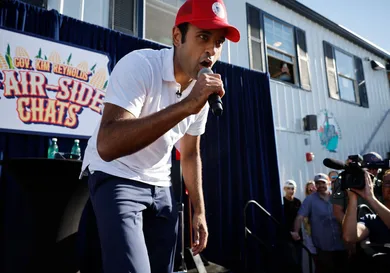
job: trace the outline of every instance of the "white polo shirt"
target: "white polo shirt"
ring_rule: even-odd
[[[179,99],[176,94],[180,86],[175,80],[174,73],[173,60],[174,48],[158,50],[144,49],[131,52],[122,58],[113,69],[105,98],[105,102],[117,105],[132,113],[137,118],[144,117],[161,110],[184,99],[191,91],[195,83],[195,79],[182,94]],[[185,134],[197,136],[204,133],[209,109],[208,102],[198,114],[189,116],[148,146],[133,154],[119,158],[110,162],[103,161],[97,152],[96,143],[100,122],[89,141],[85,153],[82,168],[82,174],[88,167],[91,172],[100,171],[116,176],[134,180],[158,186],[170,186],[171,156],[172,149]]]

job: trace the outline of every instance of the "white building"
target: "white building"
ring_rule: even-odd
[[[282,64],[286,64],[290,72],[290,79],[271,79],[272,99],[279,167],[281,183],[288,179],[294,179],[299,186],[298,197],[303,198],[303,188],[306,182],[313,177],[316,172],[328,172],[321,162],[326,156],[343,160],[349,155],[371,151],[376,151],[386,158],[390,148],[390,91],[389,86],[390,72],[380,66],[390,63],[390,54],[341,26],[334,23],[298,2],[289,0],[224,0],[229,14],[229,22],[239,28],[242,38],[238,45],[227,41],[221,61],[270,73],[271,77],[275,77]],[[177,9],[185,0],[39,0],[27,1],[52,9],[56,9],[62,14],[105,27],[111,28],[143,38],[169,45],[171,44],[171,31]],[[317,115],[318,130],[310,131],[304,130],[303,118],[308,115]],[[316,156],[312,162],[306,162],[306,155],[309,151]]]

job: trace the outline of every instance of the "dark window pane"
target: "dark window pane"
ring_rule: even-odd
[[[287,63],[282,60],[273,57],[269,55],[268,58],[268,70],[270,74],[271,78],[286,82],[293,84],[295,83],[294,67],[293,64]]]
[[[134,0],[111,0],[111,8],[112,10],[111,15],[111,19],[112,29],[120,31],[124,33],[133,35],[135,31],[134,25],[134,21],[135,5]]]
[[[260,39],[260,14],[259,10],[251,7],[248,7],[248,23],[250,27],[250,35],[253,37]]]

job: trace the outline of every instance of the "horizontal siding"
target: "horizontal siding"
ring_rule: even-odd
[[[383,60],[330,31],[282,6],[271,0],[264,0],[260,1],[250,0],[249,3],[272,15],[305,31],[310,62],[312,92],[308,92],[277,81],[271,80],[271,89],[274,120],[276,131],[276,138],[281,184],[288,179],[293,179],[300,185],[297,194],[302,199],[304,185],[308,180],[313,178],[316,172],[328,172],[329,170],[322,165],[322,161],[326,156],[345,161],[348,155],[361,153],[366,145],[377,126],[390,107],[390,96],[388,80],[385,71],[376,71],[372,70],[369,62],[364,61],[364,58],[368,57],[384,63]],[[369,101],[369,109],[329,98],[327,84],[323,48],[323,40],[343,49],[348,52],[363,59],[364,73]],[[318,132],[304,132],[302,128],[302,120],[305,115],[312,114],[318,115],[323,108],[333,113],[341,129],[342,138],[339,142],[337,153],[331,153],[321,146]],[[230,59],[233,64],[242,66],[249,67],[247,34],[246,15],[246,1],[225,0],[229,15],[229,22],[239,27],[243,39],[237,44],[230,43]],[[375,136],[367,151],[376,151],[384,157],[390,150],[390,119],[389,115]],[[306,162],[305,156],[306,152],[312,152],[316,155],[313,162]]]

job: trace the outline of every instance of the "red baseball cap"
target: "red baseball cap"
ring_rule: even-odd
[[[175,26],[184,23],[190,23],[199,28],[208,30],[215,29],[219,29],[226,28],[227,30],[226,38],[233,42],[238,42],[240,39],[240,33],[238,29],[229,24],[227,20],[227,15],[226,8],[222,0],[187,0],[180,8],[178,12],[176,17]]]

